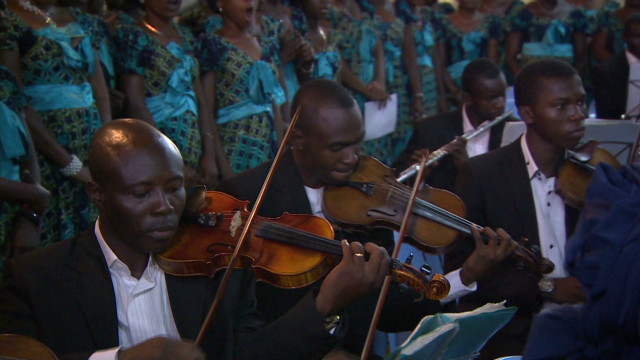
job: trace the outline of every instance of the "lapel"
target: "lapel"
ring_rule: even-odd
[[[288,149],[282,156],[279,166],[276,170],[268,192],[268,198],[262,207],[270,208],[269,212],[275,215],[265,215],[268,216],[279,216],[286,212],[294,214],[313,214],[307,197],[302,179],[293,158],[292,152]]]
[[[457,135],[463,135],[464,128],[463,127],[463,121],[462,108],[457,110],[446,114],[447,118],[447,122],[450,126],[452,134]],[[453,140],[452,138],[446,141],[449,142]]]
[[[166,281],[172,312],[176,326],[181,337],[190,340],[195,340],[202,326],[208,312],[212,299],[215,294],[214,290],[209,287],[210,281],[207,277],[196,276],[192,277],[182,277],[165,274]]]
[[[511,121],[521,121],[516,118],[511,116],[505,120],[494,126],[490,130],[489,150],[491,150],[499,148],[501,144],[502,136],[506,122]]]
[[[539,238],[534,201],[524,157],[520,145],[520,138],[508,145],[504,161],[500,161],[501,178],[506,180],[504,184],[507,196],[503,197],[514,203],[515,213],[511,215],[512,222],[519,225],[519,233],[529,237],[530,244],[539,246]],[[508,209],[508,207],[503,208]]]
[[[108,348],[118,346],[119,342],[116,304],[113,286],[106,262],[94,233],[91,229],[90,231],[84,233],[77,238],[71,250],[69,265],[72,283],[75,288],[75,293],[85,317],[95,344],[97,348]]]
[[[626,52],[620,53],[617,58],[617,64],[616,68],[619,75],[619,79],[611,81],[614,84],[628,84],[629,79],[630,67],[626,56]],[[628,85],[626,86],[622,86],[623,96],[619,96],[617,97],[622,105],[623,112],[626,112],[626,103],[628,95]]]

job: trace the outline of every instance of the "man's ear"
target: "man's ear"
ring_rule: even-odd
[[[518,113],[519,113],[522,120],[528,125],[529,125],[533,124],[534,120],[533,112],[530,106],[519,106],[518,109]]]
[[[295,127],[292,131],[290,136],[291,138],[290,140],[292,145],[290,146],[295,150],[300,150],[304,149],[305,143],[305,138],[301,130],[299,129],[295,129]]]
[[[85,188],[88,194],[90,199],[96,206],[96,207],[101,208],[104,200],[104,195],[102,187],[94,181],[90,181],[85,184]]]

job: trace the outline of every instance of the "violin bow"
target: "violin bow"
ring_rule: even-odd
[[[416,198],[424,176],[427,160],[427,156],[423,156],[421,161],[416,180],[413,186],[411,194],[403,218],[399,232],[399,236],[392,255],[394,259],[399,256],[400,248],[402,244],[408,228],[409,221]],[[374,337],[383,306],[392,280],[391,276],[386,276],[382,286],[371,323],[368,332],[364,347],[361,354],[361,360],[365,360],[368,359],[370,354]]]
[[[240,251],[244,245],[246,239],[255,216],[262,203],[264,195],[271,182],[274,172],[279,163],[291,133],[294,128],[300,114],[301,108],[299,105],[294,115],[287,131],[281,143],[277,153],[252,209],[247,219],[244,227],[222,279],[219,286],[209,311],[195,341],[195,345],[201,345],[205,334],[212,321],[214,315],[221,301],[233,271],[238,262]]]

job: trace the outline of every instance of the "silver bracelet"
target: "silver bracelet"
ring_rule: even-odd
[[[77,175],[81,170],[83,166],[83,164],[81,160],[74,154],[71,155],[72,159],[71,162],[65,166],[66,167],[60,169],[60,171],[64,176],[71,177]]]

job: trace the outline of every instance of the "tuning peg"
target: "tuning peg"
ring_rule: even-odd
[[[406,259],[404,263],[408,265],[411,265],[414,255],[413,253],[410,253],[408,257]]]
[[[427,276],[432,274],[432,267],[427,264],[423,264],[425,265],[421,266],[420,270],[424,275],[428,275]]]

